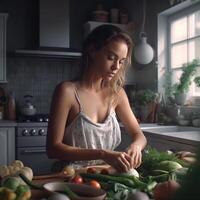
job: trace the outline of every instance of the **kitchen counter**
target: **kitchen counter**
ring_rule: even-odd
[[[197,150],[197,149],[200,145],[200,128],[189,126],[167,125],[161,125],[154,123],[141,123],[139,124],[143,132],[147,139],[148,145],[149,145],[158,149],[159,150],[163,151],[171,149],[175,150],[188,150],[193,152]],[[118,150],[123,150],[127,148],[131,142],[132,141],[131,137],[127,132],[122,124],[120,124],[121,129],[122,133],[122,141],[120,145],[117,149]]]
[[[17,126],[17,122],[12,120],[0,120],[0,127],[10,127]]]
[[[156,125],[154,127],[152,123],[150,126],[149,126],[145,124],[140,126],[142,127],[141,128],[145,134],[149,134],[153,136],[161,136],[164,138],[169,139],[173,138],[173,140],[181,142],[192,142],[193,145],[195,143],[193,142],[200,143],[200,128],[188,126],[172,126]]]
[[[172,132],[156,132],[149,130],[144,130],[144,134],[147,135],[147,133],[150,137],[150,135],[154,137],[162,137],[164,139],[171,140],[175,141],[189,144],[194,145],[200,145],[200,131],[188,131]]]
[[[141,127],[145,136],[146,136],[149,145],[156,148],[157,149],[162,151],[169,150],[177,151],[186,150],[194,152],[199,148],[200,144],[200,128],[187,126],[165,126],[159,125],[161,126],[149,127]]]

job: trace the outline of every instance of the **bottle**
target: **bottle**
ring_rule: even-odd
[[[7,110],[7,119],[10,120],[16,120],[16,107],[14,93],[12,92],[11,91],[9,95],[8,95]]]

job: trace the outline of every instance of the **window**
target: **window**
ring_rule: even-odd
[[[200,58],[200,9],[193,9],[189,8],[191,9],[186,9],[175,14],[171,16],[169,16],[168,20],[169,40],[168,44],[169,44],[168,48],[169,56],[169,64],[170,70],[172,74],[172,83],[176,82],[180,76],[182,72],[182,65],[185,63],[191,62],[192,60],[196,58]],[[191,86],[189,92],[191,96],[200,96],[200,90],[193,82]],[[196,75],[200,77],[200,69],[197,69],[197,71]]]

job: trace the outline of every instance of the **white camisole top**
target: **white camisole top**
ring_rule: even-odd
[[[120,144],[121,140],[121,133],[119,124],[116,115],[115,111],[109,109],[108,115],[104,121],[103,123],[95,123],[85,114],[78,95],[77,91],[75,91],[75,96],[78,102],[80,109],[80,111],[74,120],[66,127],[64,136],[63,141],[65,144],[81,148],[94,149],[98,149],[113,150]],[[99,162],[97,161],[90,161],[90,164],[96,164]]]

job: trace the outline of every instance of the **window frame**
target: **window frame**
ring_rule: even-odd
[[[186,0],[188,1],[183,2],[164,11],[158,14],[158,47],[157,45],[158,53],[158,92],[162,93],[165,97],[166,91],[166,79],[165,81],[166,72],[170,72],[171,69],[174,71],[175,70],[179,70],[183,67],[174,68],[176,69],[171,68],[171,52],[170,51],[171,46],[170,37],[171,30],[170,29],[170,25],[171,21],[178,19],[189,14],[198,10],[200,10],[200,2],[191,2],[190,0]],[[200,102],[200,96],[192,96],[192,100],[195,106],[196,101],[198,105]]]

